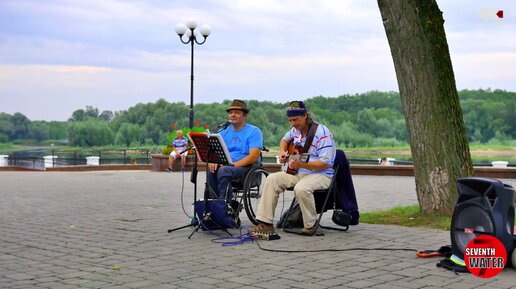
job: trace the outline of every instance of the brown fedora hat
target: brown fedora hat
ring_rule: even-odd
[[[225,110],[228,112],[231,110],[241,110],[246,113],[247,113],[250,111],[247,107],[247,106],[245,102],[241,100],[235,99],[231,104],[229,108]]]

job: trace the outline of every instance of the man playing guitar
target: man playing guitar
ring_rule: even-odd
[[[336,150],[332,134],[326,126],[314,122],[302,101],[291,101],[287,110],[287,118],[293,128],[283,136],[280,142],[280,150],[279,159],[280,163],[288,163],[289,172],[279,172],[269,175],[265,181],[264,190],[258,208],[256,217],[262,223],[249,231],[254,232],[273,232],[273,226],[274,212],[280,195],[286,188],[294,187],[294,193],[299,203],[303,217],[304,227],[300,232],[309,236],[314,233],[317,216],[313,191],[319,189],[328,189],[334,173],[333,166]],[[288,149],[290,143],[301,153],[306,152],[305,157],[310,156],[306,162],[302,158],[287,158],[289,154]],[[297,170],[297,174],[292,173]]]
[[[302,163],[306,163],[309,161],[310,155],[304,148],[298,145],[295,145],[293,141],[290,141],[287,146],[287,151],[280,150],[279,162],[282,163],[281,171],[285,172],[292,175],[296,175],[298,170],[290,166],[291,163],[295,165],[294,159]],[[287,154],[282,156],[282,152],[284,155],[285,151]],[[311,142],[305,141],[305,144]]]

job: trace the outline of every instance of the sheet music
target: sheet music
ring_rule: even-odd
[[[223,153],[221,154],[225,155],[229,165],[233,163],[230,155],[224,140],[220,134],[216,133],[217,134],[209,134],[210,144],[212,145],[212,149],[214,149],[218,154]],[[214,141],[215,138],[218,141]],[[219,144],[221,145],[217,145],[217,143]]]
[[[228,164],[232,164],[232,160],[224,140],[220,134],[210,134],[195,132],[189,132],[188,136],[195,148],[198,158],[203,162],[217,163],[226,165]]]

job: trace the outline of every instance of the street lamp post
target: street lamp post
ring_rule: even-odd
[[[182,43],[187,44],[191,44],[191,66],[190,101],[189,124],[191,130],[194,126],[194,120],[193,97],[193,92],[194,70],[194,44],[203,45],[211,32],[209,25],[204,25],[200,27],[199,31],[203,38],[202,41],[197,40],[197,24],[195,20],[191,18],[186,23],[186,25],[182,23],[177,24],[175,30],[179,36]],[[183,35],[185,35],[187,39],[185,42],[183,39]]]
[[[190,100],[189,125],[190,129],[192,130],[194,126],[194,110],[193,103],[194,105],[193,92],[194,70],[194,44],[203,45],[211,32],[210,28],[207,24],[200,27],[199,31],[202,36],[202,41],[200,41],[196,38],[197,34],[197,22],[193,19],[189,19],[186,24],[180,23],[176,25],[175,30],[183,44],[191,44],[191,55]],[[193,167],[190,181],[194,184],[194,204],[197,199],[197,164],[198,166],[197,154],[194,157],[194,167]],[[193,211],[193,217],[190,224],[173,229],[168,230],[169,233],[177,230],[191,226],[197,226],[196,230],[194,230],[188,238],[190,238],[199,228],[199,226],[196,217],[195,205]],[[185,35],[187,40],[183,40],[183,35]]]

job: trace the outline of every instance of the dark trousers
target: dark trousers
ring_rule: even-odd
[[[211,190],[209,191],[215,193],[220,200],[225,198],[229,201],[232,200],[232,188],[230,184],[231,180],[236,179],[243,178],[246,173],[251,167],[249,167],[222,166],[214,173],[208,172],[208,184]],[[215,196],[209,195],[209,199]],[[225,195],[227,191],[227,196]]]

